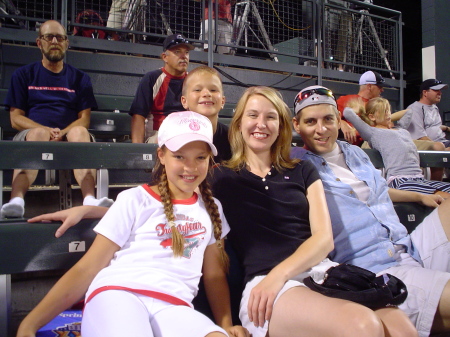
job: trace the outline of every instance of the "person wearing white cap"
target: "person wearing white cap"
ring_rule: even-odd
[[[378,73],[374,71],[367,71],[362,74],[359,80],[359,84],[360,86],[358,94],[340,96],[337,100],[337,107],[341,115],[341,129],[344,135],[344,138],[350,143],[356,145],[361,145],[363,141],[356,129],[352,125],[352,124],[343,119],[343,112],[349,101],[356,99],[359,99],[366,103],[372,98],[379,97],[384,90],[385,87],[390,87],[385,83],[385,79]]]
[[[449,86],[436,79],[426,79],[420,86],[420,100],[415,102],[408,106],[409,111],[408,114],[412,114],[412,117],[406,116],[399,120],[398,126],[406,129],[410,132],[413,139],[426,140],[430,140],[436,142],[440,142],[444,144],[446,150],[450,150],[450,140],[446,139],[445,132],[449,132],[450,128],[447,126],[442,124],[442,120],[437,105],[440,101],[442,96],[442,90],[447,89]]]
[[[426,194],[438,194],[445,198],[450,198],[450,183],[425,179],[420,164],[420,160],[417,148],[412,139],[410,134],[407,130],[400,128],[392,127],[390,107],[390,103],[387,99],[380,97],[372,99],[367,103],[365,109],[362,103],[352,102],[352,106],[347,107],[344,111],[344,116],[352,123],[362,136],[370,145],[370,147],[379,151],[382,157],[386,173],[386,177],[388,185],[393,188],[403,190],[413,191]]]
[[[224,237],[230,230],[222,211],[221,204],[214,198],[205,177],[212,168],[212,156],[218,153],[212,141],[213,137],[212,125],[208,118],[190,111],[170,114],[162,123],[158,137],[157,163],[153,172],[152,183],[123,191],[94,229],[97,235],[91,247],[78,263],[64,275],[39,304],[20,324],[17,336],[33,336],[37,329],[85,295],[85,303],[80,333],[85,337],[104,336],[202,336],[215,337],[226,336],[249,337],[248,331],[241,327],[232,325],[226,274],[228,266],[228,258],[224,249]],[[199,281],[202,275],[208,292],[208,297],[219,326],[193,308],[192,301],[198,290]]]
[[[294,104],[295,116],[293,120],[294,128],[301,136],[305,144],[305,149],[294,153],[297,158],[311,161],[318,170],[323,183],[332,224],[334,240],[334,249],[329,255],[332,260],[339,263],[349,263],[372,271],[377,274],[388,273],[398,277],[405,283],[408,289],[408,296],[405,302],[399,306],[414,324],[420,337],[425,337],[433,333],[450,331],[450,230],[450,199],[444,200],[440,195],[429,195],[389,188],[377,169],[372,164],[369,158],[362,149],[337,139],[341,120],[332,92],[326,88],[308,87],[299,92]],[[419,201],[423,204],[435,208],[410,235],[400,222],[393,206],[392,202]],[[383,316],[388,319],[386,326],[402,324],[391,316]],[[402,336],[417,335],[402,328],[398,329],[394,331],[403,331]]]

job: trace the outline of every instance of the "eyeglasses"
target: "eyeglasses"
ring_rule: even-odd
[[[45,35],[41,35],[40,38],[43,39],[48,42],[52,42],[55,37],[57,41],[58,42],[63,42],[67,40],[69,38],[65,35],[61,35],[57,34],[56,35],[52,34],[43,34]]]
[[[305,90],[301,92],[296,96],[294,104],[298,104],[301,101],[315,94],[326,96],[333,98],[335,101],[335,98],[331,90],[324,88],[315,88],[313,89]]]

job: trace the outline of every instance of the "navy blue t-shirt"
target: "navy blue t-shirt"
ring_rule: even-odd
[[[146,73],[143,77],[139,85],[134,99],[130,109],[130,115],[138,114],[146,118],[151,114],[153,115],[154,130],[158,130],[163,120],[169,113],[181,111],[185,110],[181,103],[182,88],[185,76],[177,77],[170,74],[163,68]]]
[[[97,106],[89,76],[84,72],[66,64],[60,73],[54,73],[48,70],[43,66],[41,61],[33,63],[19,68],[12,74],[11,82],[5,102],[7,108],[14,107],[25,111],[25,116],[29,118],[35,122],[48,127],[63,129],[73,122],[78,119],[78,113],[83,110],[90,108],[94,110]]]

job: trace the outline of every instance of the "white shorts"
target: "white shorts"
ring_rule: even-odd
[[[243,327],[247,328],[252,337],[262,337],[266,336],[268,329],[268,321],[266,321],[263,327],[255,327],[253,323],[249,320],[247,307],[251,291],[255,286],[265,278],[265,275],[261,276],[257,276],[247,283],[243,292],[240,308],[239,316]],[[323,280],[325,272],[331,267],[339,264],[326,259],[320,263],[307,271],[296,276],[294,279],[288,280],[278,294],[274,302],[274,306],[281,295],[291,288],[301,286],[306,286],[303,282],[303,280],[311,275],[316,282]]]
[[[447,238],[441,224],[437,209],[431,212],[418,227],[412,232],[411,237],[414,246],[418,251],[423,261],[423,265],[416,261],[408,253],[403,253],[398,256],[399,266],[389,268],[379,273],[389,273],[398,277],[406,284],[408,291],[408,296],[405,302],[399,306],[408,316],[416,327],[420,337],[424,337],[429,336],[433,322],[443,290],[450,279],[449,267],[450,261],[450,243]]]
[[[160,300],[126,291],[120,290],[108,290],[98,294],[87,303],[83,313],[81,332],[82,337],[96,337],[100,336],[117,337],[129,336],[138,337],[165,337],[170,336],[203,337],[212,332],[221,332],[225,336],[229,336],[223,329],[213,323],[209,318],[190,307],[181,305],[177,306]]]

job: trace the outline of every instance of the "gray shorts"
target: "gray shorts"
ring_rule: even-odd
[[[408,291],[408,296],[405,302],[399,306],[408,316],[416,327],[420,337],[424,337],[429,336],[433,322],[443,290],[450,279],[450,243],[447,238],[441,224],[437,208],[432,213],[428,215],[420,225],[412,232],[411,237],[414,246],[418,251],[422,259],[422,264],[416,261],[407,253],[402,253],[398,254],[397,259],[400,265],[380,272],[380,274],[385,273],[389,273],[398,277],[406,284]]]
[[[13,137],[13,141],[26,141],[26,137],[27,133],[32,129],[28,129],[20,131]],[[91,140],[91,142],[96,142],[95,137],[93,134],[89,133]],[[64,138],[65,142],[67,140],[65,136]]]

